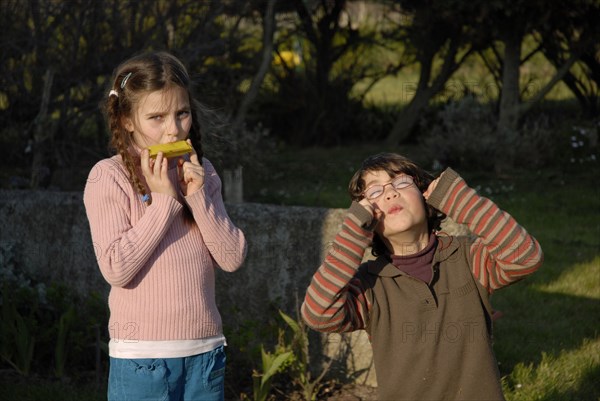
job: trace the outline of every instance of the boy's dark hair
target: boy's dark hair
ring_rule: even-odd
[[[364,160],[361,166],[351,179],[349,183],[348,189],[351,199],[357,202],[363,199],[363,193],[367,187],[363,177],[367,172],[379,171],[383,170],[392,178],[400,174],[406,174],[412,177],[415,184],[421,193],[425,192],[434,178],[431,174],[423,169],[407,158],[398,154],[392,153],[379,153]],[[439,211],[426,203],[423,198],[423,203],[426,210],[428,223],[428,230],[431,231],[439,229],[440,224],[445,216]],[[375,232],[372,248],[372,255],[377,256],[388,253],[389,251],[379,236]]]

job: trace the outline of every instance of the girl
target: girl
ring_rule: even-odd
[[[490,293],[533,273],[542,263],[542,251],[536,240],[491,201],[478,195],[454,170],[448,168],[436,180],[408,159],[396,154],[384,153],[366,159],[350,181],[349,190],[353,202],[329,253],[313,277],[302,306],[302,317],[312,329],[324,332],[346,332],[365,329],[370,337],[378,383],[379,400],[504,400],[496,361],[492,349]],[[469,227],[474,238],[445,236],[436,231],[443,214]],[[361,264],[366,249],[371,245],[375,259]]]
[[[109,356],[110,362],[108,400],[224,400],[225,340],[215,300],[215,267],[232,272],[240,267],[246,255],[246,241],[243,232],[233,224],[226,212],[221,195],[221,182],[212,164],[202,157],[198,116],[198,104],[193,101],[188,73],[180,61],[168,53],[156,52],[136,56],[122,63],[115,71],[105,106],[105,111],[116,155],[100,161],[92,168],[84,192],[84,201],[100,271],[110,286]],[[149,157],[148,146],[185,140],[195,148],[190,157],[167,159],[160,152],[155,159]]]

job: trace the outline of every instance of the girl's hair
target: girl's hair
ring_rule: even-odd
[[[379,171],[383,170],[392,178],[400,174],[405,174],[411,176],[415,184],[421,193],[425,192],[434,178],[432,175],[405,157],[394,153],[379,153],[364,160],[361,166],[351,179],[349,183],[348,189],[351,199],[357,202],[364,198],[363,193],[366,188],[364,177],[368,172]],[[423,198],[423,203],[426,210],[428,223],[428,231],[438,230],[442,220],[445,216],[439,211],[426,203]],[[389,252],[381,238],[375,233],[373,241],[372,253],[375,257]]]
[[[192,121],[189,136],[200,160],[203,156],[200,131],[199,111],[202,106],[194,100],[192,89],[192,83],[185,67],[176,57],[166,52],[158,51],[136,55],[120,64],[114,71],[108,96],[103,106],[104,111],[111,137],[110,145],[122,158],[128,172],[130,180],[135,190],[142,195],[149,195],[137,172],[137,167],[139,163],[138,155],[130,151],[133,143],[132,133],[127,131],[124,125],[125,118],[133,118],[137,107],[142,97],[152,92],[168,89],[177,86],[187,91],[190,102]]]

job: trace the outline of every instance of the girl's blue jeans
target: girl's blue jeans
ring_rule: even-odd
[[[224,382],[226,358],[223,345],[213,350],[202,354],[180,358],[150,359],[132,359],[110,358],[110,365],[108,389],[108,401],[224,401]]]

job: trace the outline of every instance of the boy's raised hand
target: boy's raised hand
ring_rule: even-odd
[[[372,214],[373,218],[373,220],[380,220],[383,214],[383,212],[378,208],[376,204],[371,203],[368,199],[364,198],[359,201],[359,202],[364,208]]]
[[[431,182],[428,187],[426,191],[423,194],[425,200],[429,200],[428,199],[434,191],[440,179],[444,173],[443,171],[442,174],[437,178],[432,181]]]
[[[197,154],[191,143],[190,139],[186,141],[193,147],[188,161],[183,158],[179,159],[179,175],[182,192],[184,196],[188,196],[200,190],[204,184],[204,177],[205,173],[204,168],[201,164]]]

